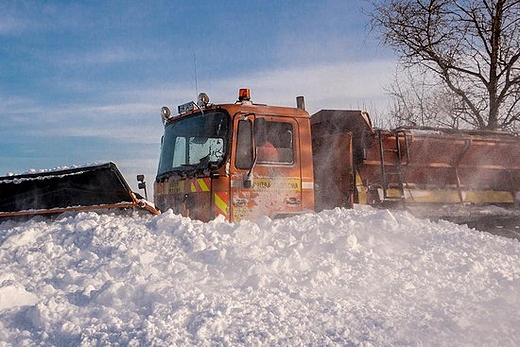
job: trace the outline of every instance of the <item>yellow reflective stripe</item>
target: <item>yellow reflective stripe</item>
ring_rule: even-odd
[[[190,187],[190,191],[193,192],[208,192],[210,191],[209,186],[209,179],[205,179],[199,178],[201,179],[197,179],[191,182]]]
[[[210,190],[207,183],[206,183],[205,179],[198,179],[197,181],[201,189],[201,191],[208,192]]]
[[[358,199],[357,203],[362,204],[368,204],[367,189],[363,184],[361,177],[357,171],[356,172],[356,177],[355,175],[356,181],[356,186],[358,193]]]
[[[226,202],[216,193],[214,195],[214,203],[217,208],[225,215],[227,216],[227,209],[228,207]]]

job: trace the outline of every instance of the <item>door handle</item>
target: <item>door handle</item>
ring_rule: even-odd
[[[301,200],[297,198],[293,197],[290,197],[285,199],[285,203],[289,205],[297,205],[301,204]]]
[[[237,198],[233,198],[233,205],[236,206],[246,206],[248,202],[248,200],[246,199]]]

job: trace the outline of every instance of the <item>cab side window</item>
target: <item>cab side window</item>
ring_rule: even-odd
[[[252,165],[253,161],[252,134],[252,122],[248,120],[241,120],[238,122],[237,135],[237,148],[235,162],[236,167],[242,169],[249,169]]]
[[[294,164],[293,134],[294,134],[292,123],[266,121],[264,126],[262,128],[262,133],[256,133],[257,157],[257,164]]]

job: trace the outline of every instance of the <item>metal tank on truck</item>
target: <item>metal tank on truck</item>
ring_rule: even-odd
[[[442,218],[475,215],[481,212],[489,213],[489,205],[504,207],[507,211],[518,213],[520,200],[520,139],[515,135],[499,132],[445,129],[421,127],[403,127],[391,130],[374,129],[367,113],[360,111],[336,110],[321,110],[311,117],[313,152],[316,193],[316,210],[337,206],[347,200],[360,204],[369,204],[375,206],[405,208],[417,215]]]

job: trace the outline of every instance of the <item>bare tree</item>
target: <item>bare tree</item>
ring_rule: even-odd
[[[451,116],[475,128],[495,130],[513,128],[520,119],[520,0],[372,0],[374,7],[372,14],[372,24],[381,29],[381,37],[383,42],[394,48],[406,66],[411,67],[419,64],[430,72],[443,86],[445,91],[449,91],[459,114]]]
[[[468,127],[469,125],[465,120],[466,116],[466,112],[462,103],[445,85],[433,76],[419,66],[419,70],[413,67],[403,68],[397,68],[392,84],[387,87],[387,90],[393,99],[393,103],[389,109],[389,115],[390,125],[394,127],[405,126],[429,126],[455,129]]]

